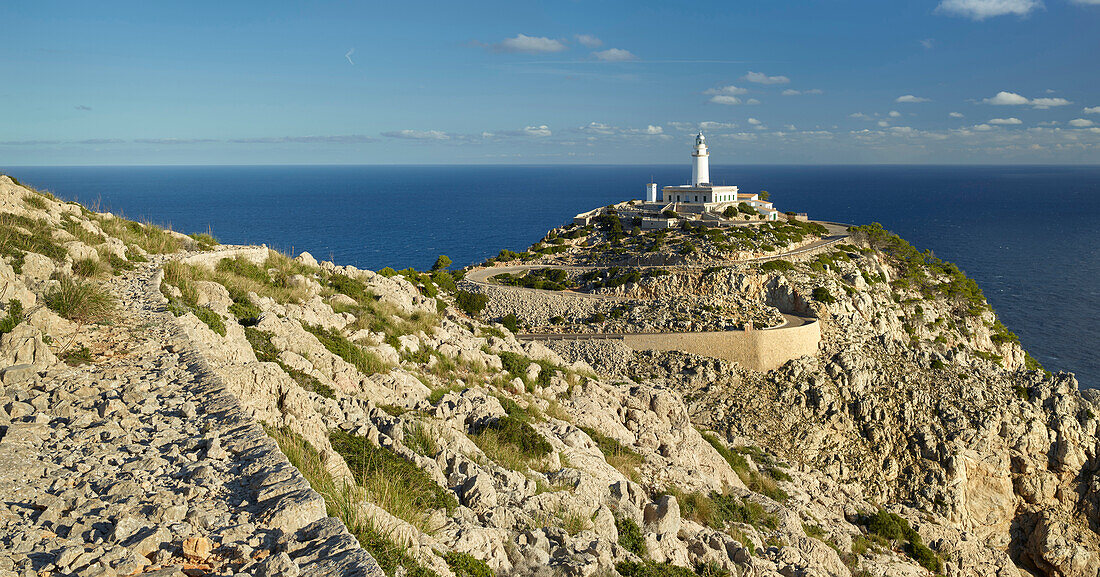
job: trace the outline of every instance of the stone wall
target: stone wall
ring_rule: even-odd
[[[587,318],[597,311],[600,299],[588,297],[579,297],[575,294],[565,295],[549,291],[488,285],[466,281],[462,283],[461,289],[488,295],[489,301],[482,315],[487,319],[499,319],[511,313],[528,324],[537,326],[550,324],[550,319],[555,316],[566,318]]]
[[[687,333],[630,334],[623,337],[625,345],[634,351],[647,350],[671,351],[676,350],[736,362],[749,369],[760,371],[767,371],[780,367],[789,360],[816,354],[821,337],[820,322],[811,321],[801,326],[761,330]]]
[[[269,255],[269,249],[265,246],[258,247],[241,247],[225,248],[221,250],[216,249],[211,252],[204,252],[180,259],[184,263],[190,265],[203,266],[209,268],[213,268],[220,261],[229,258],[235,258],[240,257],[258,265],[262,265],[267,259]]]

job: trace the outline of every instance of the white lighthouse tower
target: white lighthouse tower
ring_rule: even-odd
[[[694,149],[692,154],[693,160],[692,186],[696,187],[710,183],[709,170],[709,156],[704,135],[700,131],[696,137]]]

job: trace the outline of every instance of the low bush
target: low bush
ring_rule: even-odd
[[[455,301],[457,307],[471,317],[476,317],[484,310],[488,302],[488,297],[480,293],[474,293],[467,291],[457,291],[455,294]]]
[[[0,321],[0,335],[10,332],[24,320],[24,310],[21,301],[12,298],[8,303],[6,314]]]
[[[319,453],[306,441],[287,427],[277,429],[265,426],[266,433],[276,440],[280,449],[309,482],[312,488],[324,497],[328,515],[340,519],[364,549],[368,551],[387,575],[393,575],[400,569],[409,577],[439,577],[436,573],[421,566],[408,553],[406,548],[394,542],[387,536],[376,529],[369,519],[364,518],[360,511],[358,492],[355,487],[337,486],[325,468]]]
[[[374,446],[368,439],[336,429],[329,434],[333,449],[341,455],[354,475],[356,481],[366,492],[368,500],[396,516],[425,529],[431,510],[443,509],[450,513],[458,504],[455,494],[437,485],[426,472],[410,461],[403,458],[391,450]]]
[[[942,571],[942,559],[924,544],[920,535],[909,525],[908,521],[896,514],[880,509],[875,514],[861,516],[860,523],[866,526],[869,534],[880,537],[888,541],[895,541],[904,542],[904,549],[908,555],[928,570],[938,573]]]
[[[824,287],[815,287],[812,292],[812,298],[817,301],[827,304],[835,303],[836,300],[828,289]]]
[[[97,323],[107,321],[112,317],[115,307],[115,298],[90,281],[83,281],[64,276],[57,287],[44,296],[46,306],[64,318],[81,323]]]
[[[354,366],[365,375],[369,375],[385,371],[389,368],[377,355],[356,345],[337,332],[319,326],[302,323],[304,328],[318,338],[322,345],[331,352]]]
[[[628,551],[636,555],[644,557],[647,551],[644,537],[639,526],[632,518],[620,516],[615,516],[615,524],[618,535],[618,544]]]
[[[93,358],[91,350],[85,345],[81,345],[80,347],[67,350],[61,355],[61,359],[67,364],[71,366],[75,366],[89,364],[92,362]]]
[[[760,267],[761,270],[767,272],[783,272],[791,270],[795,267],[792,262],[780,259],[773,260],[763,263]]]
[[[456,577],[493,577],[494,573],[486,563],[468,554],[455,551],[449,551],[443,555],[444,560],[448,565]]]

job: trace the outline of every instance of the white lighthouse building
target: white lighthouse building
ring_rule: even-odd
[[[778,214],[770,202],[760,199],[758,193],[740,193],[737,186],[717,186],[712,184],[709,169],[709,152],[704,135],[700,132],[696,135],[692,155],[692,184],[662,187],[661,203],[676,205],[688,205],[675,209],[682,212],[681,208],[690,212],[697,211],[704,213],[717,213],[723,211],[727,206],[745,203],[759,212],[768,220],[777,220]]]
[[[704,135],[700,131],[696,137],[694,149],[692,155],[693,159],[692,182],[693,186],[710,185],[709,168],[709,156]]]

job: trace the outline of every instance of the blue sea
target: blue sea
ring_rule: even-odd
[[[308,251],[318,258],[368,268],[428,268],[439,254],[449,255],[458,266],[477,262],[505,248],[521,250],[583,210],[645,195],[643,184],[653,179],[661,185],[682,184],[691,176],[689,166],[272,166],[250,167],[7,167],[0,170],[65,199],[189,232],[211,232],[224,243],[262,243],[286,251]],[[768,190],[777,209],[809,213],[813,218],[860,224],[877,221],[916,245],[958,265],[978,282],[1006,325],[1019,335],[1024,346],[1049,369],[1075,372],[1083,387],[1100,387],[1100,337],[1093,323],[1100,315],[1100,167],[996,166],[779,166],[712,166],[714,180],[740,186],[742,191]]]

